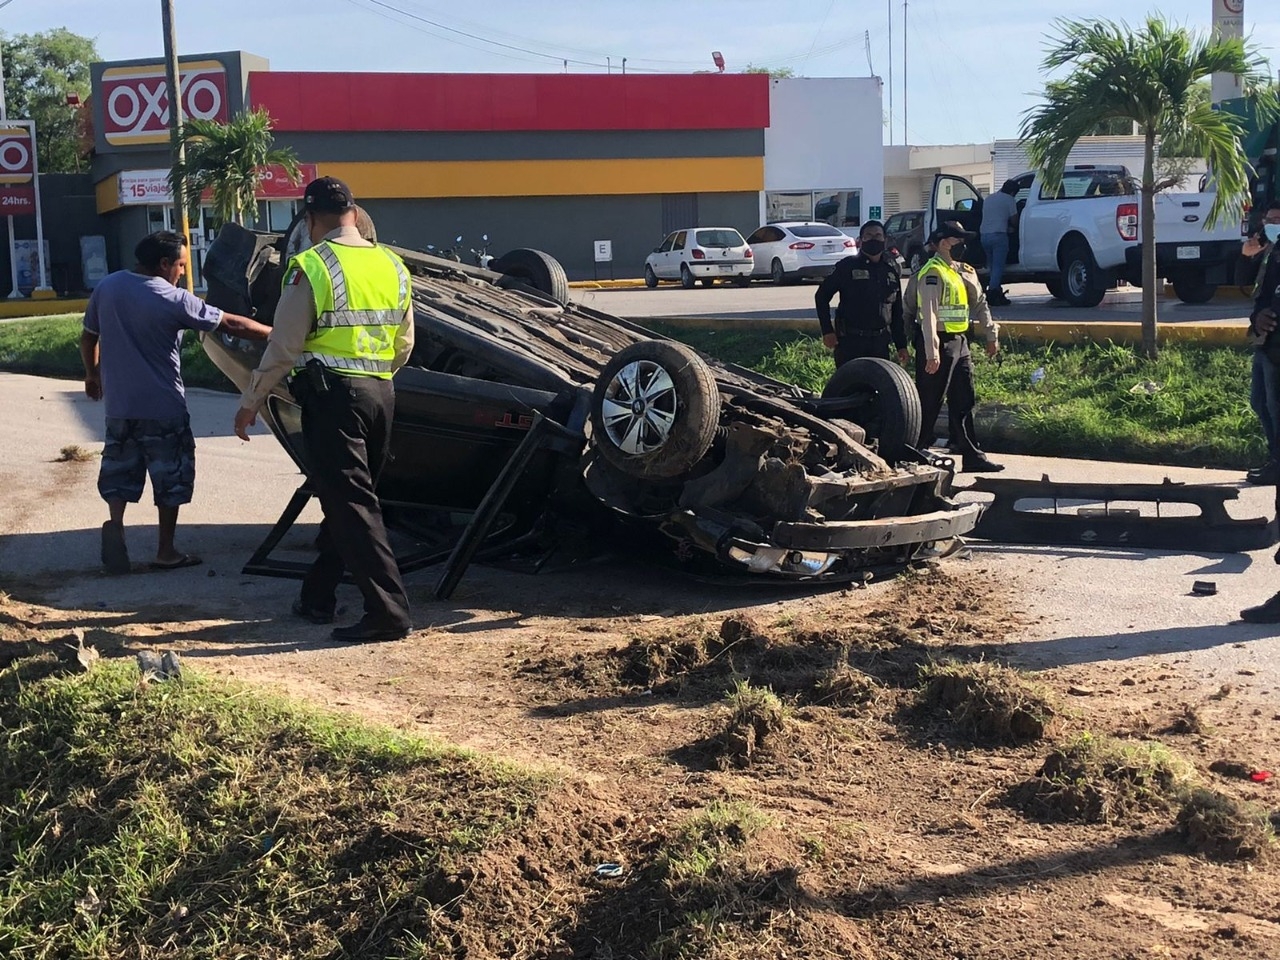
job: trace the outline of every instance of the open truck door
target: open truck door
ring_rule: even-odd
[[[966,244],[963,261],[980,268],[985,266],[985,254],[977,238],[982,217],[983,198],[971,182],[961,177],[945,174],[935,175],[928,208],[926,212],[926,239],[942,222],[957,221],[976,236],[974,241]]]

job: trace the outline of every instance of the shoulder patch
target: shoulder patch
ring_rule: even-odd
[[[283,282],[283,286],[290,286],[299,284],[304,274],[301,268],[295,265],[287,273]]]
[[[924,284],[932,286],[937,286],[940,282],[939,277],[935,274],[929,274],[924,279]]]

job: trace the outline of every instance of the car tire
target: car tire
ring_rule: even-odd
[[[1051,297],[1059,300],[1063,299],[1063,288],[1061,280],[1055,280],[1051,281],[1047,281],[1045,285]]]
[[[1218,285],[1206,282],[1203,268],[1176,272],[1169,278],[1175,293],[1180,301],[1190,304],[1199,304],[1209,302],[1216,293]]]
[[[1109,285],[1109,277],[1098,266],[1087,243],[1078,239],[1066,246],[1061,259],[1061,279],[1063,299],[1071,305],[1077,307],[1095,307],[1101,302]]]
[[[646,287],[652,289],[657,287],[659,282],[657,277],[650,265],[646,264],[644,270],[644,282]]]
[[[567,277],[561,264],[553,257],[543,251],[527,248],[517,248],[492,261],[489,269],[521,281],[561,304],[568,304],[570,299]]]
[[[692,274],[687,264],[681,264],[680,271],[680,278],[681,286],[685,289],[693,289],[696,283],[696,279]]]
[[[891,464],[903,460],[919,441],[922,423],[921,401],[914,380],[900,365],[881,358],[866,357],[850,360],[838,368],[823,390],[822,398],[859,398],[862,402],[859,409],[847,417],[863,427],[869,439],[876,440],[879,455]]]
[[[775,285],[785,285],[787,282],[787,276],[784,268],[780,260],[776,258],[771,262],[770,274],[772,281]]]
[[[644,479],[668,479],[681,476],[701,460],[712,444],[720,420],[720,395],[710,368],[689,346],[669,341],[643,341],[620,350],[605,366],[593,390],[591,405],[592,446],[605,461],[629,476]],[[634,404],[636,400],[646,401],[658,417],[651,416],[648,410],[637,414]]]
[[[735,287],[744,288],[749,287],[752,278],[747,274],[746,276],[737,276],[733,278],[732,282]]]

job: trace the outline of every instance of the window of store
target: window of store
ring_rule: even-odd
[[[766,193],[766,220],[771,222],[801,220],[812,220],[826,222],[834,226],[858,226],[862,223],[860,189],[830,189],[814,191],[770,191]]]

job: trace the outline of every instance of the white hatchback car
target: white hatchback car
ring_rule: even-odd
[[[780,284],[799,278],[823,278],[830,274],[841,259],[857,254],[857,242],[839,229],[825,222],[807,222],[796,221],[770,223],[758,229],[748,240],[755,255],[754,277],[770,276],[775,283]]]
[[[646,258],[644,272],[645,285],[653,289],[662,280],[679,280],[685,289],[692,288],[699,279],[706,286],[712,286],[719,278],[729,279],[741,287],[749,283],[753,265],[753,251],[736,229],[725,227],[701,227],[674,231]]]

